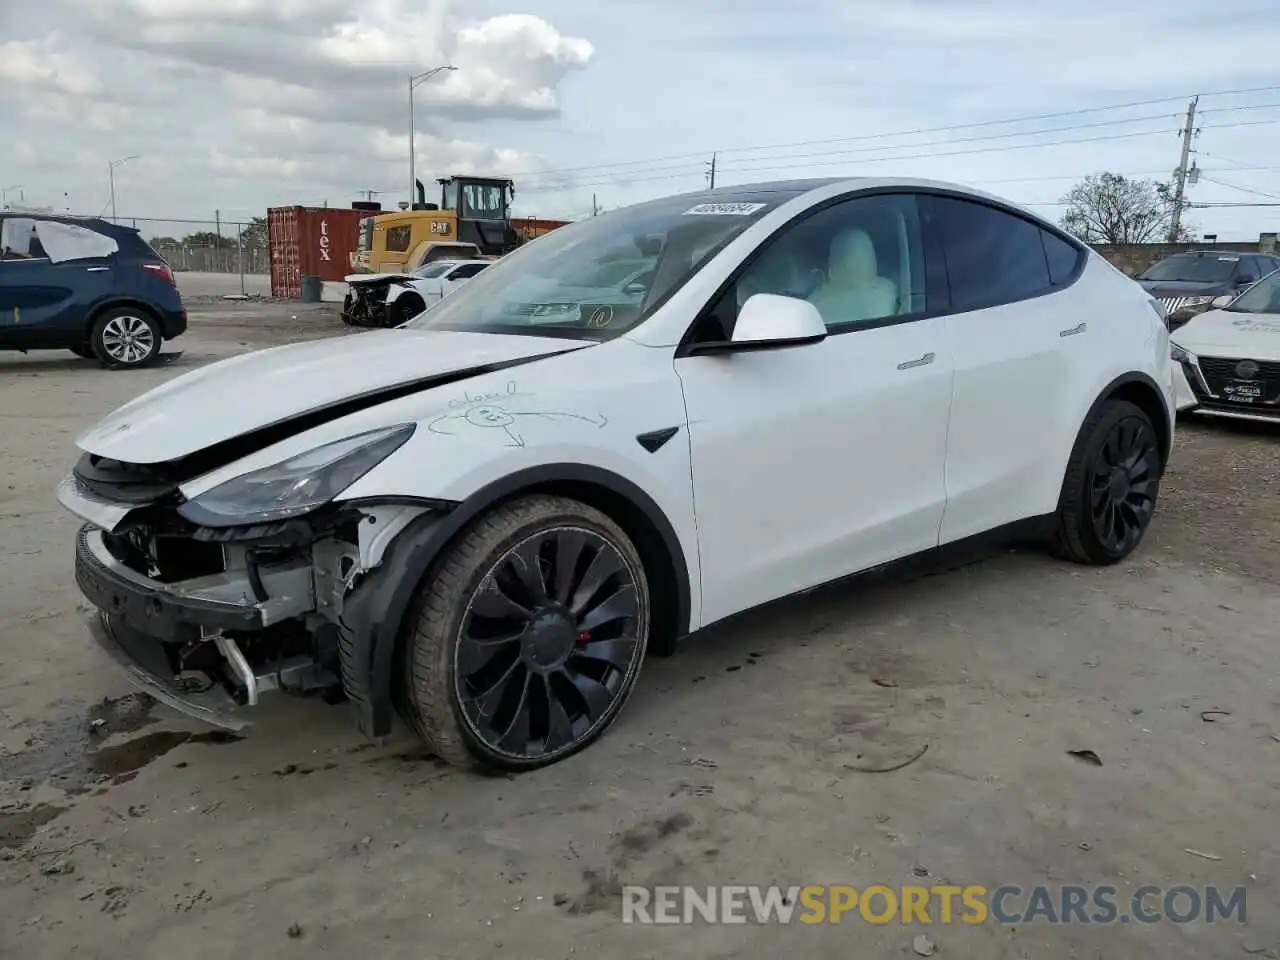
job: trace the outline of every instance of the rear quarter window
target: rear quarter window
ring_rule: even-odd
[[[957,313],[1024,300],[1053,290],[1042,231],[1039,226],[1016,215],[982,203],[950,197],[932,197],[936,228],[940,228],[945,252],[952,309]]]
[[[1054,287],[1067,285],[1071,280],[1085,254],[1082,250],[1050,231],[1042,230],[1041,234],[1045,250],[1051,282]]]

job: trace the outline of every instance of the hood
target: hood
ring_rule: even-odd
[[[404,273],[379,273],[377,274],[354,274],[346,276],[343,281],[349,284],[366,284],[383,283],[398,279],[414,279],[411,275]]]
[[[347,410],[353,403],[368,406],[447,382],[455,382],[500,366],[590,346],[590,342],[541,337],[403,329],[370,332],[266,349],[214,363],[168,382],[120,408],[76,439],[84,452],[130,463],[153,464],[179,459],[213,445],[328,408]]]
[[[1280,314],[1257,314],[1219,310],[1214,310],[1198,315],[1171,335],[1171,341],[1191,352],[1210,356],[1243,357],[1259,360],[1280,360]]]
[[[1215,296],[1231,292],[1230,284],[1219,281],[1163,281],[1139,280],[1137,281],[1152,297],[1161,298],[1196,296]]]

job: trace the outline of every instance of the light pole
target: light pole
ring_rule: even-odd
[[[452,65],[443,65],[409,77],[409,115],[410,119],[409,134],[409,155],[410,179],[409,210],[413,209],[416,202],[415,139],[415,127],[413,93],[417,86],[438,74],[447,71],[456,71],[456,67]]]
[[[17,184],[8,187],[0,188],[0,209],[7,203],[7,194],[14,191],[19,191],[19,203],[23,202],[24,196],[22,189],[23,185]]]
[[[117,221],[116,199],[114,177],[115,169],[132,160],[140,158],[138,155],[130,155],[125,157],[109,161],[110,194],[112,217],[113,222]]]

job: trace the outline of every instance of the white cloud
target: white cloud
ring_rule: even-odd
[[[502,0],[0,0],[0,127],[9,146],[0,156],[0,183],[23,183],[26,196],[97,213],[107,199],[106,161],[135,153],[143,157],[116,170],[121,211],[142,216],[211,216],[213,208],[249,213],[283,201],[351,202],[364,189],[385,190],[384,203],[403,199],[407,188],[408,75],[448,63],[458,66],[415,89],[418,173],[424,181],[453,172],[514,173],[521,212],[555,217],[701,186],[713,150],[720,184],[781,177],[901,173],[980,183],[1022,202],[1055,201],[1083,175],[1107,169],[1166,177],[1177,161],[1179,116],[1190,93],[1277,85],[1273,51],[1280,46],[1280,24],[1259,15],[1256,0],[1131,0],[1079,0],[1073,5],[1004,0],[799,0],[787,6],[761,0],[609,0],[525,0],[518,8]],[[1216,179],[1280,194],[1280,171],[1246,168],[1280,166],[1280,90],[1203,98],[1198,164]],[[1169,102],[1020,124],[830,144],[812,142],[1152,100]],[[1269,208],[1193,211],[1193,220],[1225,237],[1249,237],[1272,226]],[[1196,201],[1250,200],[1250,195],[1204,181],[1191,192]],[[1036,129],[1059,131],[1035,137],[971,140]],[[1026,144],[1113,136],[1125,137],[1023,149]],[[799,143],[790,149],[743,150],[760,144]],[[1091,130],[1080,125],[1106,120],[1126,122]]]

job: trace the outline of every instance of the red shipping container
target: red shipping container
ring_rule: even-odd
[[[301,277],[316,276],[327,282],[340,282],[351,272],[349,255],[356,250],[360,220],[371,215],[368,211],[346,209],[293,206],[268,209],[267,221],[270,262],[271,295],[277,297],[301,298]]]

